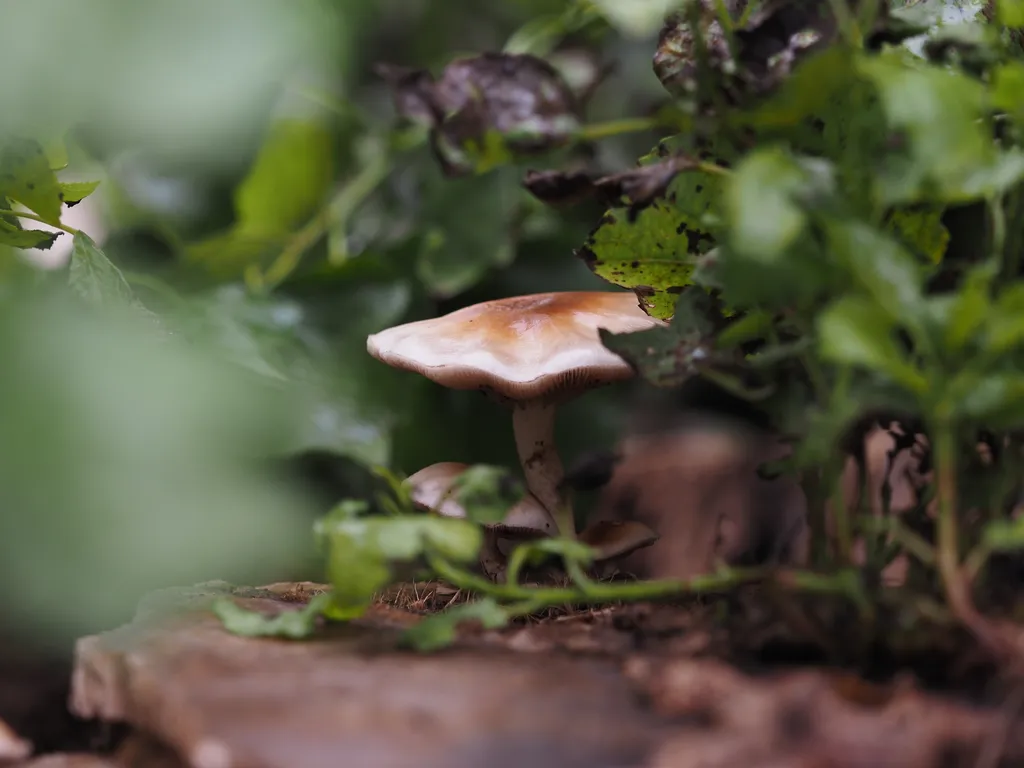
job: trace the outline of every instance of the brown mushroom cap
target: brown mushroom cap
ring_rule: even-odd
[[[599,327],[615,333],[640,331],[663,323],[642,311],[633,292],[557,292],[507,298],[480,303],[436,318],[409,323],[381,331],[367,338],[367,352],[388,365],[420,374],[444,386],[455,389],[487,389],[512,400],[526,400],[565,390],[573,390],[629,378],[634,374],[627,363],[602,345],[598,331]]]

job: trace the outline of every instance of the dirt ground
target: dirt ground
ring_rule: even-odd
[[[326,627],[309,642],[243,638],[227,634],[207,609],[212,598],[229,594],[241,605],[270,613],[296,609],[323,587],[301,583],[242,590],[217,583],[159,594],[141,604],[134,623],[78,642],[73,665],[5,679],[4,718],[37,748],[35,760],[12,764],[37,768],[183,768],[317,768],[331,766],[529,766],[635,768],[748,766],[752,768],[1024,766],[1024,690],[973,655],[967,637],[902,649],[867,646],[839,660],[782,620],[762,594],[753,589],[729,599],[578,609],[567,607],[496,630],[465,626],[454,646],[431,655],[397,649],[399,632],[423,616],[468,598],[442,583],[406,584],[390,589],[365,617],[348,625]],[[15,701],[30,703],[29,713],[16,713]]]

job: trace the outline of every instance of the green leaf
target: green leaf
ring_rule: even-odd
[[[864,298],[849,296],[837,300],[819,316],[817,324],[820,354],[827,360],[846,365],[860,366],[888,377],[914,393],[922,394],[928,390],[927,377],[904,359],[906,355],[899,350],[893,337],[894,326],[887,314],[881,310],[876,303]]]
[[[526,197],[519,183],[518,172],[512,168],[503,168],[483,175],[448,179],[435,176],[426,182],[424,206],[419,220],[422,233],[416,270],[417,275],[433,296],[445,298],[457,295],[474,285],[492,269],[512,264],[516,253],[512,227],[517,213]]]
[[[10,137],[4,139],[0,136],[0,200],[4,197],[22,204],[40,216],[47,224],[59,224],[61,211],[60,186],[42,146],[34,140]]]
[[[39,248],[45,250],[51,247],[61,233],[57,232],[52,232],[36,229],[23,229],[12,216],[10,220],[0,217],[0,245],[7,245],[23,249]]]
[[[656,327],[637,332],[616,334],[600,329],[600,337],[604,346],[630,363],[643,379],[657,387],[677,387],[698,373],[701,366],[712,362],[712,325],[709,319],[713,311],[711,298],[700,288],[690,287],[679,296],[675,306],[673,319],[668,327]]]
[[[945,331],[945,345],[950,352],[957,353],[964,349],[976,333],[986,322],[992,308],[991,285],[996,273],[992,265],[986,264],[974,268],[968,272],[961,287],[956,294],[950,309]]]
[[[1024,374],[1012,373],[994,373],[980,376],[972,370],[963,371],[948,387],[956,401],[952,403],[955,413],[962,418],[1002,430],[1018,429],[1024,422]]]
[[[924,273],[917,261],[894,240],[876,229],[856,220],[837,220],[829,223],[826,228],[830,248],[859,286],[865,290],[875,302],[877,310],[913,327],[918,327],[922,309]]]
[[[473,562],[476,558],[483,539],[480,528],[469,521],[429,515],[407,515],[392,517],[334,517],[319,527],[320,534],[329,546],[328,575],[334,590],[333,605],[348,616],[359,615],[369,604],[375,594],[390,582],[393,563],[408,563],[416,560],[428,551],[435,551],[445,558],[459,562]]]
[[[610,283],[635,290],[641,297],[649,314],[662,320],[671,317],[679,293],[690,284],[699,256],[712,249],[714,221],[725,180],[723,175],[694,170],[681,172],[671,181],[664,196],[656,198],[651,204],[638,210],[630,208],[613,208],[608,211],[577,253],[594,273]],[[684,139],[676,137],[662,144],[668,150],[679,148]],[[661,160],[661,152],[654,152],[642,159],[642,163],[649,164]]]
[[[990,308],[982,344],[986,354],[990,359],[998,359],[1024,342],[1024,284],[1016,283],[999,293],[994,306]]]
[[[61,201],[70,208],[94,192],[101,182],[99,181],[89,181],[85,182],[59,182]]]
[[[470,467],[455,480],[451,491],[466,512],[469,519],[479,524],[498,523],[504,520],[511,508],[525,497],[526,491],[521,482],[508,468],[478,464]]]
[[[603,14],[610,24],[627,36],[639,39],[647,38],[657,33],[662,26],[667,15],[684,4],[685,0],[592,0],[594,6]]]
[[[1024,517],[1014,520],[997,520],[987,523],[983,532],[983,544],[993,551],[1012,551],[1024,548]]]
[[[248,174],[235,192],[235,206],[239,226],[247,238],[287,233],[306,219],[321,205],[333,179],[334,152],[332,135],[325,125],[312,120],[280,119],[271,125],[266,138]]]
[[[79,233],[74,236],[74,243],[71,254],[69,268],[69,285],[72,291],[87,302],[96,305],[112,307],[127,307],[139,312],[152,321],[157,322],[156,316],[144,307],[134,294],[123,274],[105,255],[85,233]]]
[[[236,635],[248,637],[279,637],[291,639],[304,639],[312,635],[315,631],[317,620],[328,608],[331,602],[330,592],[314,596],[305,606],[297,610],[285,610],[274,616],[267,616],[260,612],[241,607],[235,601],[228,598],[220,598],[212,604],[211,610],[221,621],[228,632]]]
[[[892,159],[883,173],[881,186],[884,202],[891,204],[923,200],[964,201],[1001,192],[1024,176],[1024,158],[1017,152],[998,152],[983,119],[989,99],[983,85],[965,74],[941,67],[923,65],[900,54],[892,53],[858,59],[858,70],[874,82],[882,101],[890,127],[905,134],[907,142],[903,163]]]
[[[994,107],[1009,114],[1018,125],[1024,124],[1024,62],[1016,61],[1010,61],[995,68],[991,75],[991,99]]]
[[[996,14],[999,23],[1005,26],[1015,28],[1020,27],[1024,27],[1024,1],[1020,0],[996,0]]]
[[[730,250],[746,259],[769,264],[778,262],[803,232],[807,223],[806,214],[797,201],[807,187],[807,176],[795,159],[781,149],[761,149],[747,156],[730,179],[725,191],[725,213],[729,226]]]
[[[913,209],[894,209],[887,214],[884,223],[885,230],[894,237],[906,248],[912,251],[917,257],[930,264],[940,264],[949,245],[950,235],[949,231],[941,221],[946,209],[935,206],[923,206]]]
[[[455,642],[458,625],[470,621],[477,621],[486,629],[497,629],[507,625],[509,613],[490,597],[477,600],[450,608],[441,613],[425,617],[416,624],[404,631],[401,640],[402,644],[422,652],[435,651]]]

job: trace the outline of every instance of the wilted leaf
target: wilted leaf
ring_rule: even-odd
[[[580,124],[575,95],[552,66],[539,58],[524,54],[485,53],[476,57],[457,59],[446,66],[440,78],[435,81],[427,72],[386,66],[378,69],[394,91],[396,109],[401,116],[430,126],[433,147],[445,173],[449,175],[483,172],[508,161],[517,154],[528,155],[564,145],[572,139]]]
[[[485,629],[497,629],[505,626],[509,618],[508,612],[491,598],[483,598],[449,608],[443,612],[425,617],[416,624],[404,631],[401,641],[404,645],[426,652],[440,649],[449,645],[456,639],[456,632],[459,624],[471,621],[479,622]]]
[[[228,598],[220,598],[211,606],[211,610],[221,621],[228,632],[237,635],[249,637],[281,637],[291,639],[304,639],[313,634],[318,619],[331,604],[331,596],[328,592],[314,596],[306,605],[297,610],[285,610],[273,616],[267,616],[259,612],[241,607],[234,601]]]
[[[595,177],[585,171],[562,171],[552,170],[540,171],[528,170],[523,179],[523,187],[544,203],[557,207],[574,205],[591,198],[596,194]]]
[[[95,191],[101,181],[88,181],[86,182],[59,182],[60,194],[61,201],[70,208],[80,202]]]
[[[22,204],[37,214],[49,224],[59,224],[61,208],[60,188],[55,174],[41,145],[30,139],[0,136],[0,201],[4,197]]]
[[[675,170],[663,197],[656,197],[649,205],[610,209],[577,253],[598,276],[614,284],[634,290],[651,316],[664,319],[670,317],[680,291],[692,283],[692,273],[700,255],[710,250],[713,244],[713,216],[719,203],[724,175],[703,170]],[[641,160],[646,165],[658,165],[657,177],[666,171],[659,163],[664,153],[656,152]],[[643,167],[636,172],[634,179],[644,179]]]

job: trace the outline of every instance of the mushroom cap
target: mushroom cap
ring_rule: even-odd
[[[441,462],[422,469],[407,478],[405,482],[410,489],[410,497],[415,505],[446,517],[465,518],[466,512],[460,503],[452,496],[445,497],[455,480],[469,468],[468,464],[453,462]],[[509,510],[504,521],[486,525],[501,535],[519,538],[535,538],[539,535],[549,535],[555,532],[554,522],[545,508],[532,494],[528,494]]]
[[[367,350],[372,356],[393,367],[418,373],[439,384],[454,389],[486,389],[513,400],[527,400],[565,390],[584,389],[632,377],[633,369],[621,358],[603,346],[598,331],[599,327],[618,334],[643,330],[665,323],[644,313],[633,292],[556,292],[499,299],[469,306],[443,316],[396,326],[367,337]]]
[[[650,545],[659,539],[658,534],[644,524],[637,521],[598,521],[580,533],[579,540],[596,551],[595,560],[600,561],[624,556],[636,550]]]

